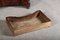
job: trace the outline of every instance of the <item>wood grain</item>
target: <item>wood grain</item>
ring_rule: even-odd
[[[37,11],[32,14],[21,17],[14,17],[12,16],[6,17],[6,21],[10,29],[11,30],[13,35],[15,36],[21,34],[22,34],[33,31],[44,28],[49,28],[47,27],[51,26],[51,20],[39,10]]]

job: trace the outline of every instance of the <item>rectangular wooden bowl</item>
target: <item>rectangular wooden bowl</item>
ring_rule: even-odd
[[[51,26],[51,20],[39,10],[37,11],[32,14],[26,16],[20,17],[11,17],[13,16],[6,17],[6,21],[9,27],[12,32],[13,35],[15,36],[21,34],[22,34],[33,31],[44,28],[49,28],[47,27]]]

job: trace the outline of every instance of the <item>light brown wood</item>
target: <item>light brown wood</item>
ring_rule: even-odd
[[[6,21],[9,27],[12,32],[13,35],[15,36],[21,34],[22,34],[33,31],[44,28],[49,28],[47,27],[51,26],[51,20],[39,10],[37,11],[32,14],[26,16],[20,17],[15,17],[9,16],[11,17],[6,17]]]

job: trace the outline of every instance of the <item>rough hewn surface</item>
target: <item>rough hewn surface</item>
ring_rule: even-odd
[[[49,28],[47,27],[51,26],[51,20],[46,16],[39,10],[37,11],[32,14],[26,15],[27,16],[17,17],[6,17],[6,21],[8,25],[14,36],[22,34],[33,31],[38,30],[44,28]]]

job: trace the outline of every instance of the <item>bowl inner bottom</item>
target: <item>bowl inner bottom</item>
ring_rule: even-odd
[[[29,27],[32,26],[32,27],[36,25],[40,25],[42,22],[37,18],[32,18],[32,19],[24,21],[20,21],[16,22],[18,21],[14,22],[11,23],[13,28],[18,29],[25,27]]]

